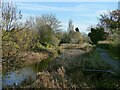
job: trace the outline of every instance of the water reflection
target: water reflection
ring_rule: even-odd
[[[35,62],[37,63],[31,65],[31,67],[35,70],[33,71],[39,72],[43,71],[48,65],[49,63],[53,58],[51,58],[51,57],[47,59],[39,62]]]
[[[2,81],[3,87],[15,85],[13,84],[17,85],[20,85],[22,81],[23,81],[29,77],[33,79],[34,81],[36,77],[36,73],[32,68],[28,67],[26,68],[22,68],[21,70],[13,71],[10,72],[6,74],[3,78],[3,83]]]
[[[3,87],[15,85],[17,86],[21,84],[22,82],[28,78],[32,78],[30,79],[35,80],[36,78],[37,72],[39,72],[43,70],[44,68],[48,66],[48,64],[52,58],[48,58],[48,59],[43,61],[34,63],[35,64],[30,65],[30,67],[26,67],[19,70],[13,71],[10,72],[6,74],[3,78],[3,82],[2,83]]]

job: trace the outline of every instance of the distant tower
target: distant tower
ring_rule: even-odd
[[[74,31],[74,26],[72,20],[69,20],[68,27],[68,31],[71,32],[69,31]]]
[[[120,11],[120,0],[118,3],[118,8]]]

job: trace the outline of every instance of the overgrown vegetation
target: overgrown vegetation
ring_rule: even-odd
[[[80,53],[73,54],[74,50],[72,51],[66,50],[63,55],[65,55],[61,57],[55,58],[56,59],[52,61],[46,69],[45,71],[41,72],[38,73],[37,80],[32,84],[24,87],[26,87],[41,88],[65,88],[82,89],[87,89],[85,88],[94,89],[101,89],[99,88],[107,89],[111,88],[113,89],[117,89],[119,88],[119,84],[118,83],[119,78],[113,74],[106,71],[109,70],[110,68],[110,66],[101,60],[97,51],[92,51],[92,55],[91,53],[82,54],[82,56]],[[92,70],[107,70],[105,71],[107,72],[102,71],[88,71],[84,70],[87,68],[88,69],[88,68]],[[72,53],[72,58],[71,56]],[[79,50],[77,51],[79,52]],[[117,77],[118,79],[116,79]],[[86,66],[87,64],[87,67]]]
[[[116,57],[120,57],[118,50],[119,52],[120,50],[120,43],[119,38],[120,34],[119,29],[120,31],[120,17],[119,13],[120,15],[120,10],[112,10],[114,11],[110,11],[107,13],[99,15],[102,17],[99,18],[99,22],[97,26],[98,27],[97,29],[93,28],[91,28],[91,33],[89,33],[89,37],[90,37],[92,42],[95,44],[97,44],[98,41],[106,40],[106,42],[100,43],[98,43],[98,46],[105,49],[108,49],[112,56],[114,57],[118,56]]]
[[[91,28],[91,33],[88,34],[88,35],[93,43],[95,44],[99,43],[97,42],[101,40],[106,40],[108,35],[107,31],[106,33],[104,29],[105,28],[97,27],[95,28]]]
[[[118,84],[116,80],[117,79],[111,78],[115,76],[114,75],[107,72],[94,72],[88,71],[85,69],[100,70],[109,70],[110,66],[101,60],[99,53],[95,50],[95,46],[94,46],[88,42],[90,42],[89,37],[85,34],[81,33],[78,27],[74,27],[72,20],[69,20],[68,25],[68,29],[66,32],[62,30],[61,21],[59,21],[55,15],[51,14],[45,14],[38,17],[31,17],[27,20],[25,22],[21,22],[22,17],[21,13],[22,12],[17,10],[16,6],[12,3],[4,2],[2,2],[1,11],[0,23],[0,27],[2,32],[2,51],[3,55],[2,60],[2,70],[4,75],[8,72],[16,70],[26,66],[31,66],[32,64],[43,63],[43,68],[42,65],[37,67],[41,72],[38,72],[36,79],[36,81],[31,81],[31,78],[25,79],[19,87],[22,88],[70,88],[79,89],[94,88],[92,89],[104,87],[111,88],[118,88]],[[115,43],[110,44],[108,49],[110,50],[117,55],[117,49],[118,49],[120,45],[117,41],[118,37],[112,37],[117,34],[120,25],[119,24],[119,10],[115,10],[115,11],[110,12],[107,16],[101,15],[100,24],[95,28],[91,28],[91,32],[89,35],[91,40],[95,45],[100,40],[104,40],[106,39],[111,41]],[[104,25],[108,26],[107,27],[107,32],[106,34]],[[52,57],[53,57],[54,57],[50,62],[48,59]],[[13,88],[19,86],[9,86]],[[108,45],[104,46],[101,47],[108,47]],[[46,60],[47,60],[49,61],[44,62]],[[99,42],[98,45],[100,45]],[[55,55],[58,57],[55,57]],[[113,17],[108,17],[111,16]],[[105,21],[108,20],[107,22]]]
[[[67,43],[65,42],[71,43],[81,43],[82,41],[81,35],[78,29],[77,30],[75,33],[74,28],[72,29],[72,33],[69,32],[68,39],[69,37],[70,41],[68,40],[65,41],[66,37],[66,35],[64,38],[65,32],[62,32],[61,26],[61,22],[57,19],[55,15],[51,14],[42,15],[38,17],[34,18],[30,17],[26,22],[20,22],[20,21],[22,18],[21,11],[18,11],[13,3],[6,2],[2,2],[2,6],[1,11],[2,11],[1,24],[2,35],[3,59],[3,71],[7,71],[6,72],[12,69],[14,70],[16,70],[12,68],[22,67],[24,66],[23,62],[26,62],[26,59],[33,56],[33,57],[37,57],[34,59],[38,59],[40,56],[40,55],[30,54],[29,52],[37,53],[42,52],[49,52],[54,53],[58,51],[59,51],[59,45],[62,43]],[[50,53],[45,53],[49,56]],[[27,60],[29,63],[31,59],[29,60]],[[79,37],[80,35],[80,39]],[[33,55],[31,56],[29,55]],[[75,35],[72,35],[73,34]],[[72,40],[73,39],[75,40]],[[73,42],[74,41],[76,42]],[[42,56],[42,53],[41,54]]]

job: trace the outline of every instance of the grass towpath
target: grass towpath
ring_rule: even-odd
[[[111,58],[109,54],[103,49],[99,48],[97,48],[97,50],[100,54],[100,57],[112,67],[114,71],[120,74],[120,64],[119,60],[115,60]]]

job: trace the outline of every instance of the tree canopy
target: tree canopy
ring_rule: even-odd
[[[94,28],[91,28],[91,31],[88,35],[93,43],[96,44],[97,44],[97,42],[101,40],[105,40],[106,39],[108,34],[104,31],[104,28],[98,27]]]
[[[107,12],[109,13],[105,13],[100,15],[101,17],[100,16],[98,26],[105,28],[105,29],[109,34],[109,36],[113,38],[114,40],[114,38],[118,38],[118,33],[120,33],[119,31],[120,29],[120,10],[115,10],[111,11]]]

